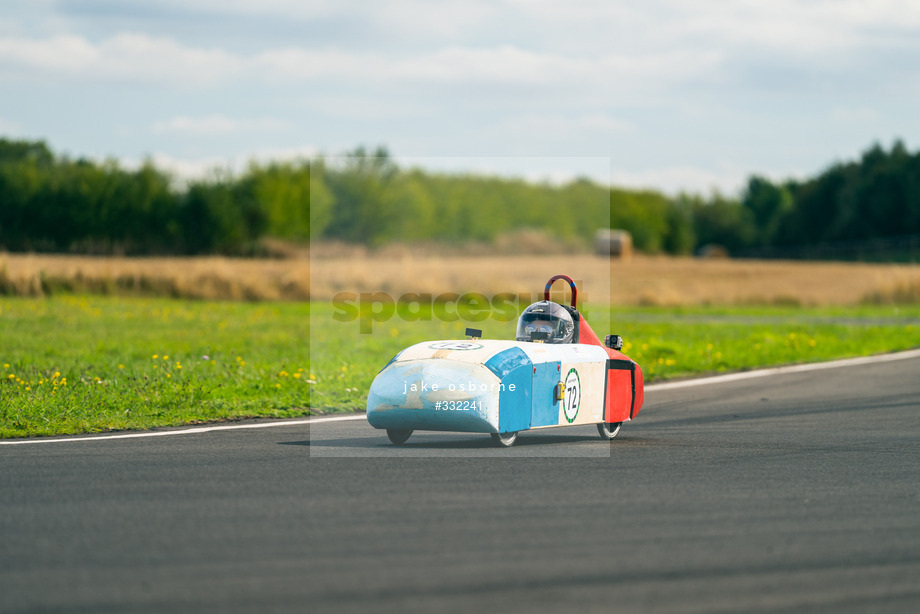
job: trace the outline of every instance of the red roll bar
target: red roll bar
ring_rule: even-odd
[[[544,292],[544,300],[549,301],[550,299],[550,291],[551,287],[556,280],[562,279],[568,282],[572,293],[571,304],[571,308],[576,308],[576,303],[577,289],[574,281],[569,276],[562,274],[557,274],[550,278],[546,284]]]

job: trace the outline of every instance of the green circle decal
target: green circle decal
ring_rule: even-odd
[[[563,407],[566,420],[570,423],[574,421],[578,413],[581,398],[580,383],[580,379],[576,368],[571,368],[568,373],[564,384]]]

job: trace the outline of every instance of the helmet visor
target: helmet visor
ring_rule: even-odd
[[[523,341],[544,340],[548,341],[565,339],[566,333],[566,322],[560,318],[549,314],[541,313],[532,313],[528,314],[523,314],[519,320],[516,335],[516,340]]]

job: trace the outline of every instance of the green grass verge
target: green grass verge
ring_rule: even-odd
[[[202,302],[77,296],[48,299],[0,298],[0,438],[146,428],[248,417],[289,417],[309,414],[310,406],[325,412],[363,408],[368,387],[379,369],[401,348],[426,339],[461,338],[468,323],[425,320],[407,322],[397,317],[377,326],[373,335],[359,335],[358,322],[335,322],[331,304]],[[920,307],[809,308],[613,309],[614,331],[627,339],[627,353],[640,363],[649,381],[901,350],[920,346]],[[514,322],[482,322],[486,338],[513,336]]]

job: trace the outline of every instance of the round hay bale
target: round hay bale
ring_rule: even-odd
[[[631,258],[633,246],[631,234],[627,230],[613,229],[598,229],[595,235],[595,252],[599,255],[603,255],[624,260]]]

